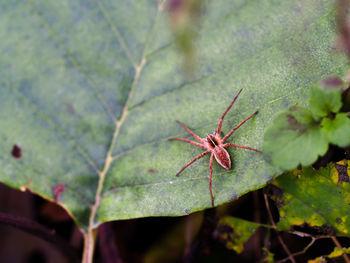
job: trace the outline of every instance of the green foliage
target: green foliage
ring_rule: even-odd
[[[338,113],[333,119],[329,118],[324,118],[322,121],[321,126],[323,130],[327,133],[327,135],[329,142],[339,146],[342,147],[348,146],[350,143],[350,135],[349,137],[350,129],[350,119],[348,118],[346,113]]]
[[[343,147],[350,145],[350,120],[346,113],[338,113],[342,106],[340,88],[330,88],[328,87],[322,88],[315,86],[311,89],[310,100],[310,110],[302,107],[294,106],[279,115],[265,133],[263,150],[266,157],[272,164],[285,170],[290,170],[295,168],[300,164],[304,166],[310,165],[316,161],[318,157],[325,154],[330,143]]]
[[[320,119],[328,116],[332,113],[338,113],[342,105],[341,98],[341,94],[339,89],[331,88],[319,88],[321,87],[315,85],[312,89],[310,93],[310,100],[309,98],[310,109],[316,121],[320,120]]]
[[[240,98],[226,117],[222,132],[227,132],[240,121],[259,108],[259,114],[238,130],[228,141],[261,149],[264,132],[278,113],[299,101],[303,101],[311,83],[328,74],[341,74],[346,68],[345,59],[333,56],[329,51],[334,39],[333,16],[333,3],[325,0],[285,1],[206,1],[195,48],[200,59],[194,81],[184,81],[181,61],[168,26],[169,19],[164,2],[150,1],[105,0],[95,1],[14,0],[1,2],[0,31],[0,69],[0,181],[16,188],[25,186],[49,199],[54,198],[52,189],[58,184],[66,184],[60,202],[76,219],[82,228],[86,228],[90,218],[92,204],[98,203],[93,227],[105,221],[150,216],[165,216],[182,215],[210,207],[208,184],[208,158],[204,158],[188,168],[177,178],[175,173],[202,150],[181,142],[167,141],[172,137],[184,137],[189,136],[174,121],[179,119],[202,137],[216,129],[219,118],[238,90],[244,88]],[[278,169],[270,166],[260,154],[242,149],[230,149],[233,167],[228,171],[214,163],[213,190],[216,205],[229,201],[251,190],[261,187],[278,174]],[[16,159],[10,155],[14,143],[22,149],[22,158]],[[105,176],[101,180],[101,199],[95,199],[101,170]],[[105,158],[110,149],[113,158]],[[110,143],[115,134],[115,144]]]
[[[266,256],[265,257],[262,262],[263,263],[273,263],[275,262],[274,258],[274,254],[266,248],[264,246],[263,250]]]
[[[316,171],[311,168],[305,168],[287,173],[279,177],[272,183],[283,191],[276,191],[274,197],[276,202],[279,206],[280,221],[278,222],[277,227],[282,230],[289,230],[294,226],[299,226],[307,223],[309,226],[318,228],[319,232],[325,235],[332,235],[336,234],[350,236],[350,218],[349,220],[350,208],[349,206],[350,200],[349,167],[350,161],[343,161],[335,164],[330,164],[326,167]]]
[[[228,216],[221,219],[218,224],[218,238],[223,241],[226,247],[239,253],[243,252],[244,247],[244,243],[250,238],[250,236],[254,234],[258,227],[260,227],[260,224],[255,223],[238,218]]]
[[[335,247],[333,251],[328,255],[325,255],[308,261],[308,263],[319,263],[334,262],[338,262],[338,261],[342,262],[344,258],[340,258],[344,253],[350,254],[350,248],[343,248],[341,249],[337,247]],[[338,257],[339,259],[337,260]]]
[[[331,258],[335,258],[340,256],[345,253],[350,254],[350,248],[343,248],[341,249],[337,247],[335,247],[333,251],[326,257]]]
[[[265,134],[264,141],[263,151],[271,163],[276,166],[280,167],[285,170],[290,170],[296,167],[300,164],[307,166],[315,162],[318,156],[323,154],[327,151],[328,145],[327,137],[325,131],[313,120],[311,112],[305,108],[295,106],[288,111],[282,113],[275,119],[271,127],[269,127]]]

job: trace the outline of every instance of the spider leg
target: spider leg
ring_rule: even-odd
[[[224,148],[228,147],[232,147],[241,148],[252,150],[257,152],[262,153],[262,151],[258,150],[257,149],[246,146],[237,145],[235,144],[228,143],[223,145]]]
[[[193,163],[199,159],[203,157],[207,154],[211,152],[211,150],[207,150],[196,157],[191,161],[184,166],[176,175],[176,176],[180,176],[178,175],[186,168]]]
[[[248,120],[254,116],[259,112],[257,111],[255,112],[251,115],[242,121],[228,133],[225,136],[222,140],[222,142],[224,142],[232,135],[235,130],[236,130]]]
[[[225,111],[222,115],[219,121],[218,125],[217,134],[220,134],[222,126],[223,120],[225,116],[232,106],[238,97],[242,90],[243,89],[240,89],[237,94],[234,98],[232,102]]]
[[[181,138],[171,138],[168,140],[176,140],[185,142],[201,148],[207,149],[204,145],[196,142]]]
[[[201,138],[196,134],[193,132],[181,122],[177,120],[176,122],[182,126],[185,130],[197,140],[200,142],[202,142],[202,138]]]
[[[210,158],[209,169],[210,170],[209,177],[209,187],[211,199],[211,204],[213,208],[214,206],[214,201],[212,191],[212,174],[213,166],[214,154],[211,154]]]

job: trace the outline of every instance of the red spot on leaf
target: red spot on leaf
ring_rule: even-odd
[[[65,190],[66,187],[64,183],[60,184],[56,184],[53,189],[54,199],[55,197],[55,202],[58,202],[60,199],[62,195]]]
[[[66,107],[69,113],[74,114],[75,114],[75,110],[72,104],[68,104],[67,102]]]
[[[153,173],[157,171],[154,169],[149,169],[148,171],[149,173]]]
[[[336,77],[330,77],[323,80],[323,85],[326,86],[337,87],[343,85],[343,81],[340,78]]]
[[[19,159],[22,157],[22,150],[19,146],[15,144],[12,149],[11,154],[14,158]]]
[[[170,12],[176,11],[177,10],[182,6],[184,1],[182,0],[172,0],[170,1],[169,2],[168,7]]]

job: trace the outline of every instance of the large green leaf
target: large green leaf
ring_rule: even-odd
[[[64,183],[66,187],[60,201],[76,218],[82,227],[97,225],[102,221],[160,215],[182,215],[211,206],[208,185],[208,157],[204,158],[185,170],[178,179],[175,175],[184,164],[200,153],[201,149],[176,141],[168,141],[172,136],[189,137],[174,121],[179,119],[202,137],[214,130],[218,119],[240,88],[244,89],[223,125],[224,132],[259,108],[259,114],[238,130],[228,141],[261,149],[264,131],[278,112],[298,102],[303,105],[310,85],[327,75],[342,74],[346,60],[331,53],[334,36],[332,1],[205,1],[196,46],[198,57],[196,80],[184,82],[181,60],[170,31],[164,2],[145,0],[67,0],[57,1],[49,0],[4,1],[0,3],[0,48],[1,54],[0,69],[0,181],[15,187],[26,186],[46,197],[53,198],[52,189],[55,185]],[[229,149],[234,167],[227,171],[214,163],[213,189],[216,206],[263,185],[279,172],[268,165],[259,153],[238,149]],[[9,152],[16,143],[22,150],[22,158],[13,158]]]
[[[279,177],[273,182],[277,187],[281,189],[278,196],[275,196],[275,200],[280,204],[279,212],[281,218],[277,225],[279,229],[286,230],[294,226],[298,226],[306,224],[313,227],[319,227],[324,230],[331,231],[334,235],[336,231],[340,235],[349,235],[350,231],[349,208],[350,196],[349,173],[349,161],[344,160],[335,164],[330,164],[326,167],[316,171],[311,168],[305,168],[285,174]]]

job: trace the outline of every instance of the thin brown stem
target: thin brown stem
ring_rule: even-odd
[[[310,243],[302,250],[298,252],[292,254],[293,257],[306,253],[308,249],[312,246],[317,239],[318,238],[310,237],[312,238]],[[281,260],[277,261],[275,262],[277,263],[282,263],[287,261],[291,259],[288,257],[285,258]]]
[[[314,237],[310,234],[298,231],[292,231],[288,233],[299,235],[298,236],[310,237],[311,238],[311,242],[302,250],[298,252],[292,254],[293,257],[296,256],[306,253],[307,251],[317,240],[327,238],[331,238],[335,245],[340,249],[342,249],[342,247],[335,236],[332,236],[326,235]],[[275,262],[277,263],[283,263],[291,259],[288,257],[285,258],[281,260],[277,261]],[[344,252],[343,256],[346,263],[350,263],[348,256]]]
[[[284,242],[278,230],[273,218],[270,207],[268,199],[268,197],[265,193],[264,196],[266,206],[269,216],[271,223],[277,234],[277,236],[284,250],[288,256],[288,259],[291,260],[292,263],[296,263],[296,262],[293,256]]]
[[[253,191],[253,201],[254,213],[253,218],[255,223],[257,223],[261,222],[261,213],[260,200],[260,196],[259,191]],[[254,259],[260,259],[262,251],[261,248],[262,232],[260,231],[256,231],[255,236],[256,234],[256,238],[253,239],[253,245],[255,253]]]
[[[197,215],[193,213],[193,214],[188,215],[186,218],[186,222],[185,237],[185,242],[184,257],[186,257],[189,253],[191,248],[195,226],[195,218]]]
[[[343,248],[335,236],[331,236],[331,238],[335,245],[341,250],[343,250]],[[347,254],[345,253],[343,253],[343,257],[346,263],[350,263],[350,260]]]
[[[99,229],[98,238],[99,244],[99,248],[101,252],[102,262],[107,263],[123,263],[117,243],[116,237],[112,227],[112,223],[108,222],[101,225]]]
[[[95,201],[91,208],[91,213],[90,213],[88,229],[84,236],[84,247],[83,254],[82,263],[92,263],[93,259],[94,250],[96,239],[96,232],[97,226],[95,221],[97,212],[99,208],[102,197],[102,193],[104,181],[107,174],[113,161],[113,152],[120,130],[126,119],[129,113],[129,109],[128,109],[134,89],[139,78],[142,70],[145,64],[146,64],[145,53],[146,50],[144,50],[140,63],[136,68],[133,82],[132,82],[129,94],[123,108],[120,119],[117,121],[115,121],[115,129],[106,156],[104,166],[102,171],[98,173],[99,178],[96,192],[95,197]]]

